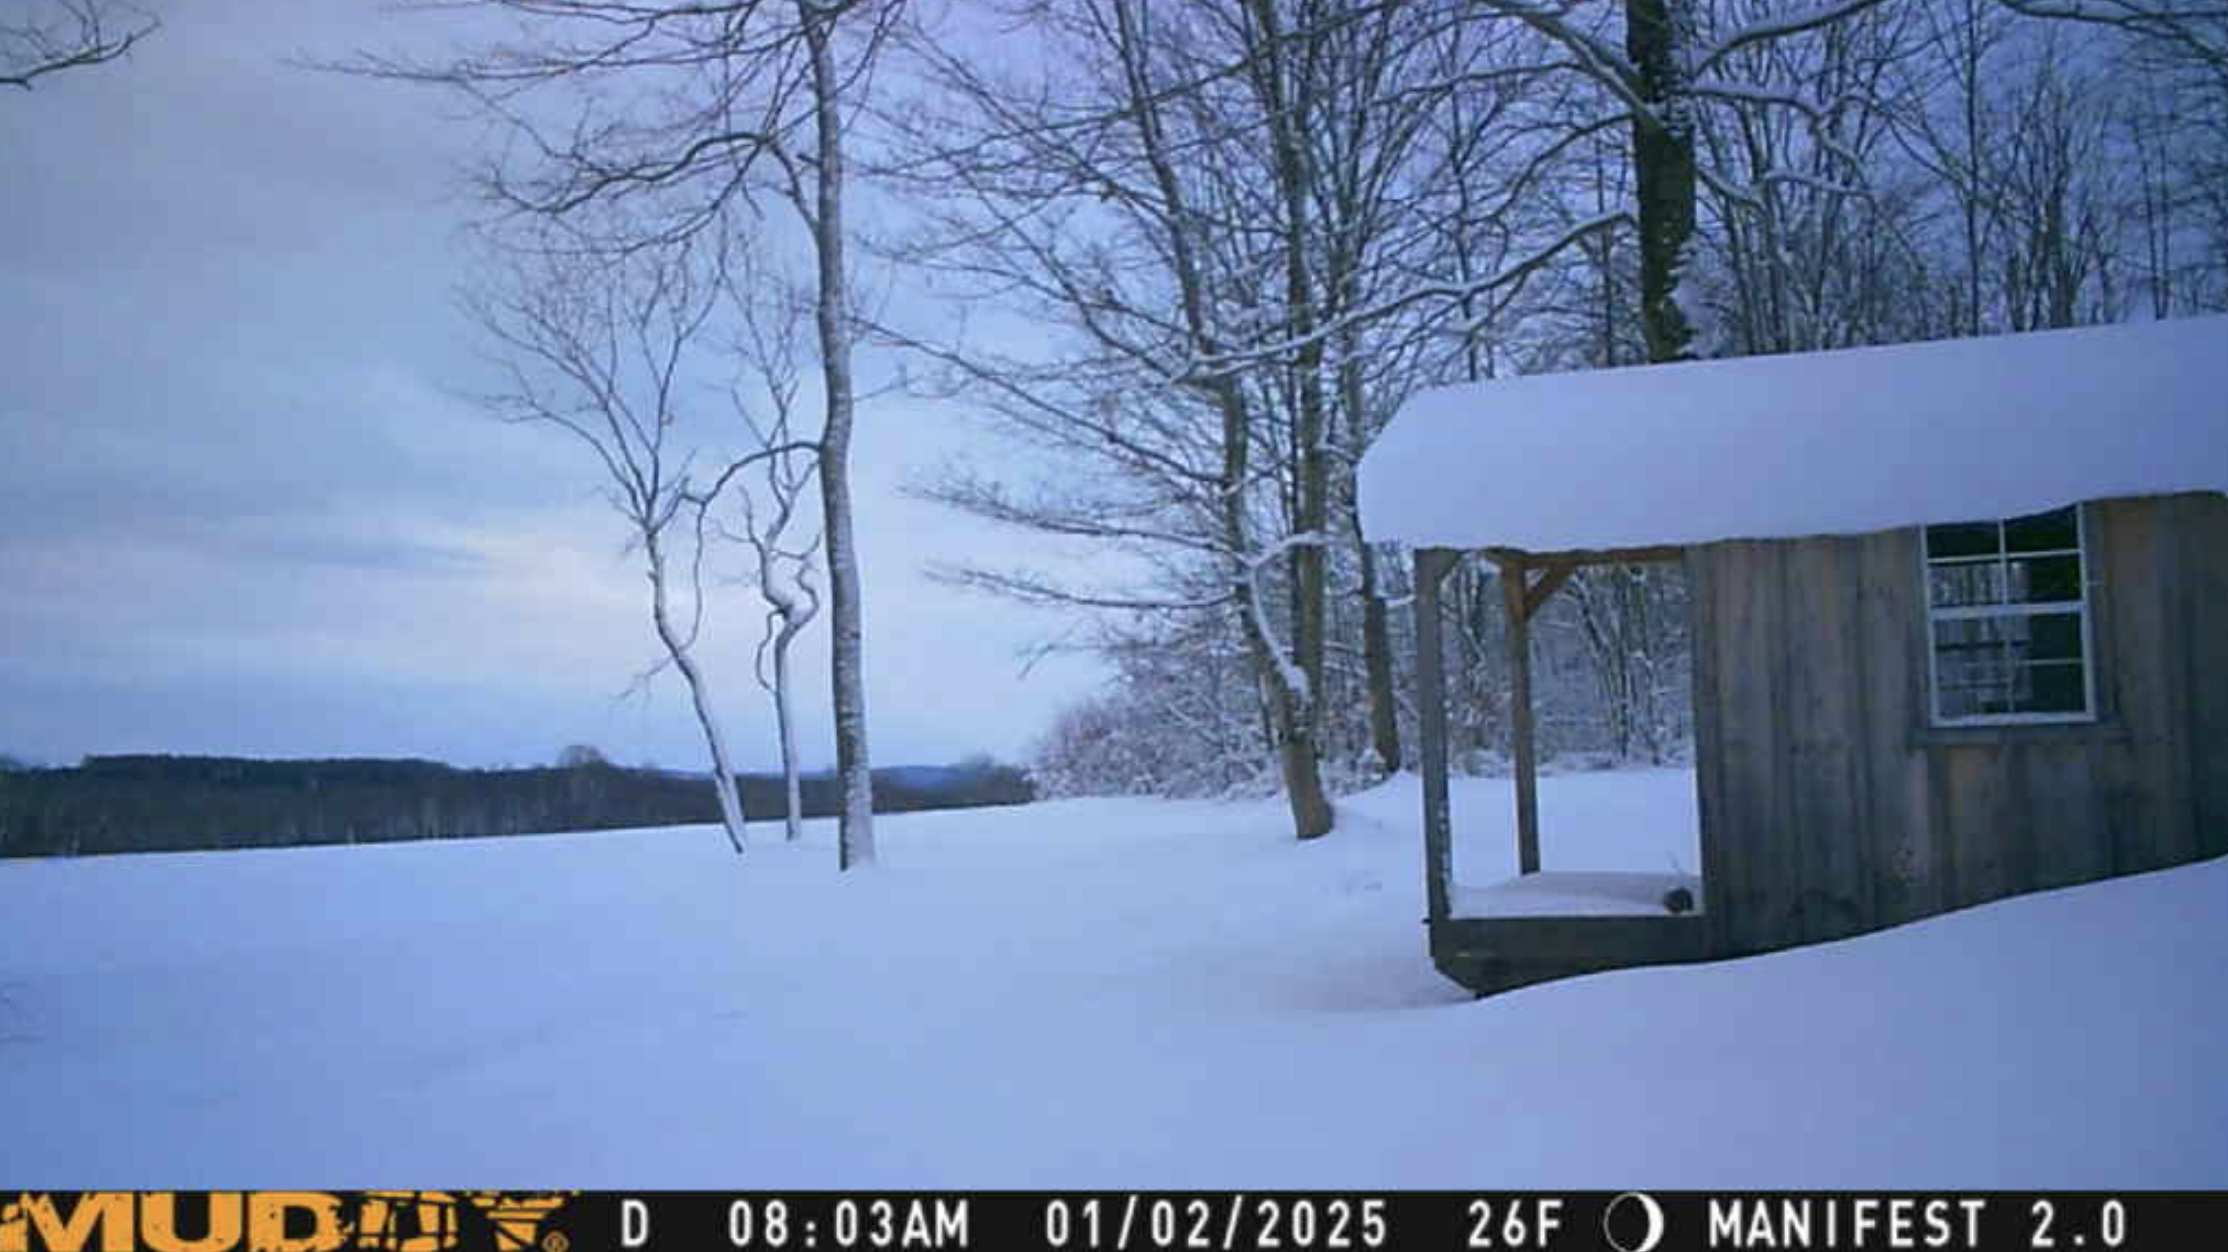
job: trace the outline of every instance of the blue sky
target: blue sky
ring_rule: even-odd
[[[286,60],[421,43],[429,28],[361,0],[199,0],[158,6],[164,27],[122,63],[55,77],[0,99],[0,145],[9,173],[0,205],[0,752],[56,763],[113,751],[427,756],[474,764],[545,761],[567,742],[592,741],[620,760],[696,766],[704,754],[671,678],[644,699],[616,697],[657,654],[623,524],[598,501],[593,468],[556,434],[501,426],[456,397],[482,380],[478,333],[455,307],[468,205],[457,173],[478,137],[436,98],[407,88],[297,69]],[[895,394],[864,411],[854,464],[866,592],[872,746],[883,763],[949,760],[979,749],[1012,756],[1099,673],[1089,660],[1061,656],[1025,671],[1023,651],[1061,623],[932,582],[929,562],[1011,549],[1012,538],[901,494],[906,478],[949,457],[1011,456],[969,428],[962,413]],[[751,766],[772,761],[771,720],[747,670],[755,617],[745,593],[730,593],[711,658],[730,729]],[[824,635],[816,629],[803,651],[807,757],[827,760]]]

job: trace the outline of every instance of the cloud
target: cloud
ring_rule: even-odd
[[[371,0],[197,0],[165,7],[163,28],[128,59],[0,100],[0,150],[10,153],[9,193],[0,197],[0,672],[0,749],[53,760],[112,750],[415,754],[472,762],[539,760],[574,739],[686,766],[701,755],[670,679],[645,700],[613,699],[656,656],[638,571],[579,451],[551,433],[501,425],[458,396],[487,382],[479,338],[452,298],[465,266],[458,235],[469,213],[454,175],[477,137],[424,92],[287,65],[436,35]],[[1057,663],[1021,681],[1019,652],[1047,623],[922,578],[927,561],[1012,540],[897,493],[910,467],[968,451],[972,436],[946,412],[893,397],[863,415],[857,448],[873,726],[880,760],[949,760],[979,748],[1011,752],[1096,670]],[[732,590],[715,602],[719,632],[707,653],[747,760],[770,759],[771,723],[749,673],[758,610]],[[826,743],[824,622],[801,655],[806,742]]]

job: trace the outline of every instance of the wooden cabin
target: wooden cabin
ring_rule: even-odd
[[[1421,393],[1402,409],[1364,460],[1359,491],[1367,534],[1413,548],[1430,947],[1440,970],[1480,995],[1591,970],[1741,955],[1847,936],[1994,899],[2228,854],[2228,389],[2228,316],[2008,336],[1499,380]],[[1509,626],[1519,873],[1540,870],[1527,622],[1575,569],[1589,563],[1677,562],[1690,578],[1701,883],[1694,912],[1463,917],[1451,875],[1447,726],[1439,585],[1457,561],[1476,554],[1498,566]]]

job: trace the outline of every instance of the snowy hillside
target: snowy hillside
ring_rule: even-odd
[[[1312,846],[1289,841],[1281,806],[1100,800],[886,818],[882,869],[839,880],[824,827],[801,849],[762,842],[737,863],[714,828],[487,841],[0,864],[0,1176],[25,1186],[1242,1187],[1698,1186],[2217,1187],[2228,1185],[2228,861],[2024,899],[1841,944],[1722,965],[1618,973],[1471,1002],[1430,968],[1424,942],[1414,780],[1406,778],[1343,805],[1341,831]],[[1691,837],[1692,776],[1663,772],[1558,776],[1543,782],[1548,867],[1654,869]],[[1507,853],[1505,782],[1458,784],[1466,882],[1490,882]]]

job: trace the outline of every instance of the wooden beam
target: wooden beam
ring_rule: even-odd
[[[1576,563],[1564,562],[1549,567],[1538,580],[1530,585],[1526,591],[1522,608],[1524,616],[1528,622],[1552,595],[1571,579],[1579,567]]]
[[[1491,547],[1480,550],[1484,555],[1498,563],[1516,561],[1535,566],[1566,564],[1581,566],[1611,564],[1640,564],[1677,562],[1684,559],[1685,547],[1676,545],[1599,549],[1580,549],[1540,552],[1504,547]]]
[[[1447,572],[1459,561],[1460,553],[1447,549],[1421,549],[1414,553],[1414,605],[1425,834],[1425,865],[1428,920],[1435,928],[1450,917],[1451,821],[1449,801],[1448,722],[1445,691],[1440,604],[1440,589]]]
[[[1532,706],[1527,566],[1523,558],[1500,559],[1509,649],[1511,722],[1517,808],[1517,833],[1519,874],[1537,873],[1540,868],[1536,783],[1536,759]]]
[[[1419,592],[1427,582],[1435,593],[1443,580],[1459,563],[1465,554],[1462,550],[1449,548],[1423,548],[1414,550],[1415,583]]]

